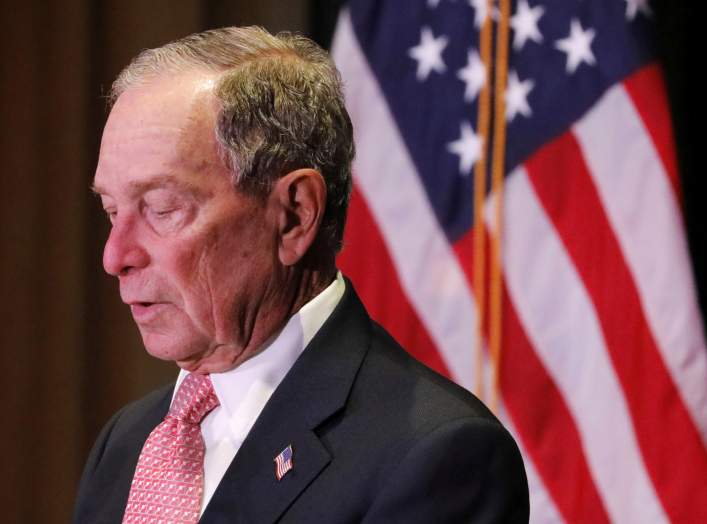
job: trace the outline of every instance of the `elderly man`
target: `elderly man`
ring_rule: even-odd
[[[129,307],[150,355],[176,362],[181,369],[175,385],[157,391],[117,412],[102,431],[88,459],[77,500],[75,523],[152,522],[326,523],[379,522],[525,522],[528,517],[528,492],[522,460],[511,436],[475,397],[411,359],[365,312],[351,285],[335,268],[335,255],[340,248],[351,184],[352,129],[342,98],[339,77],[326,53],[304,37],[285,34],[273,36],[259,28],[227,28],[193,35],[139,55],[120,75],[112,87],[112,108],[103,136],[94,186],[112,225],[103,256],[104,269],[119,280],[121,298]]]

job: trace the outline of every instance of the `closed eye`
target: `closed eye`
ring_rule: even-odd
[[[159,207],[149,208],[144,211],[148,222],[156,233],[163,235],[173,233],[185,225],[191,215],[189,206],[180,205],[173,207]]]
[[[186,195],[162,188],[158,188],[148,191],[143,197],[139,205],[142,214],[146,219],[148,223],[158,235],[165,235],[174,233],[184,226],[188,221],[193,211],[193,200]]]
[[[110,222],[110,224],[114,222],[117,215],[117,211],[110,209],[104,209],[106,216]]]

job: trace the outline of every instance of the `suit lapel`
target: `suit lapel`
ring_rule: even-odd
[[[104,443],[104,452],[88,486],[88,492],[83,498],[82,503],[86,508],[85,515],[92,515],[91,522],[98,523],[120,522],[123,516],[137,461],[145,441],[154,428],[162,421],[169,407],[173,385],[160,390],[145,406],[136,410],[128,411],[119,419],[119,424],[114,427]]]
[[[202,523],[248,522],[270,523],[278,519],[282,514],[329,463],[332,459],[316,433],[316,428],[344,406],[356,374],[368,349],[371,327],[370,320],[347,279],[345,293],[336,309],[307,347],[270,399],[234,459],[202,516]],[[276,478],[274,458],[289,445],[293,445],[293,468],[279,482]]]

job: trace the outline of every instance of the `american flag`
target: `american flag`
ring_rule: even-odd
[[[707,522],[707,352],[687,249],[679,180],[665,89],[652,46],[653,14],[647,0],[517,0],[511,7],[505,123],[506,127],[501,264],[502,341],[498,413],[521,447],[531,485],[531,522]],[[416,357],[471,390],[478,367],[487,372],[490,359],[475,360],[473,346],[478,308],[473,289],[473,168],[488,148],[477,128],[480,89],[493,73],[481,60],[479,29],[490,18],[498,25],[498,10],[484,0],[351,0],[340,14],[332,52],[343,77],[357,144],[352,201],[340,268],[350,276],[371,313]],[[492,192],[486,194],[484,235],[495,232]]]
[[[277,481],[281,480],[286,473],[293,469],[293,450],[291,445],[289,445],[284,449],[274,458],[275,466],[275,474]]]

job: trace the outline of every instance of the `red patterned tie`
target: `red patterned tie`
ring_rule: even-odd
[[[182,382],[164,421],[153,430],[146,441],[139,458],[132,483],[124,517],[123,524],[147,524],[196,523],[199,519],[201,499],[203,488],[203,465],[205,449],[200,429],[201,420],[219,404],[208,375],[188,374]]]

